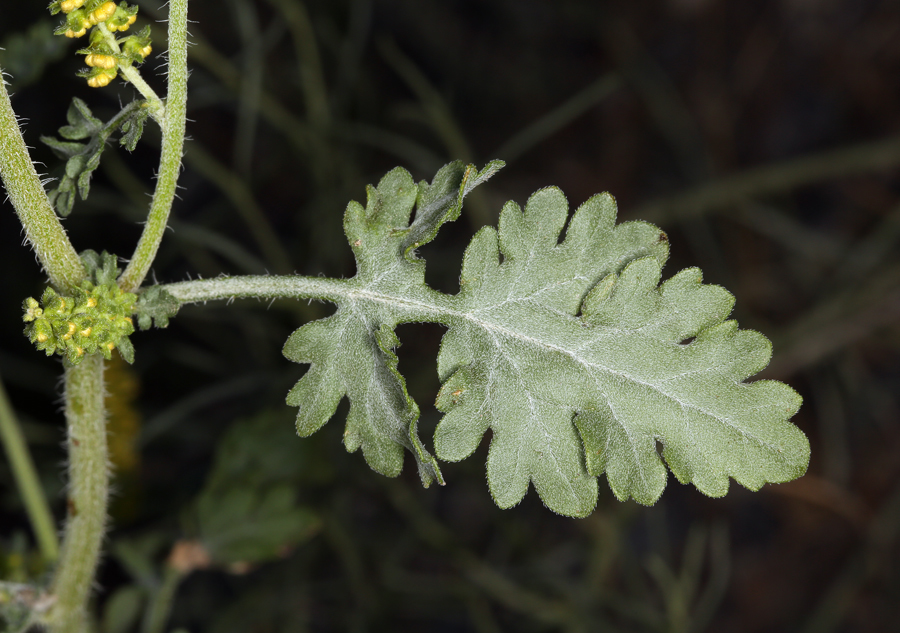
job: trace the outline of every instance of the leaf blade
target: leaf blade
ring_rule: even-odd
[[[711,496],[725,495],[732,479],[751,489],[803,475],[809,460],[809,441],[790,421],[802,401],[790,387],[773,381],[747,381],[771,359],[771,344],[759,333],[739,330],[730,315],[735,299],[725,289],[704,283],[699,268],[685,269],[660,285],[662,267],[668,257],[668,237],[655,226],[641,222],[616,223],[616,202],[608,193],[592,197],[570,216],[566,197],[555,187],[535,192],[523,209],[510,201],[501,212],[498,228],[485,227],[474,236],[464,254],[459,293],[451,297],[428,288],[416,249],[433,238],[442,224],[457,218],[464,194],[494,172],[454,163],[441,170],[432,182],[415,184],[405,170],[394,170],[367,191],[367,204],[349,203],[343,224],[357,263],[357,273],[328,296],[339,308],[334,315],[296,330],[284,348],[288,359],[312,365],[288,396],[288,403],[298,407],[298,432],[311,434],[332,417],[343,396],[351,400],[344,441],[350,452],[360,448],[371,467],[390,476],[399,473],[406,450],[415,455],[424,485],[441,478],[437,463],[417,437],[418,408],[398,370],[396,325],[409,322],[435,322],[447,325],[438,356],[438,372],[442,385],[435,406],[445,414],[434,432],[435,453],[441,460],[458,461],[472,454],[490,430],[486,477],[495,502],[506,509],[520,502],[532,484],[547,507],[566,516],[587,516],[596,504],[599,476],[605,474],[615,497],[652,505],[663,492],[670,469],[677,479]]]
[[[703,285],[699,269],[686,269],[660,286],[660,269],[667,253],[667,239],[654,226],[628,223],[614,227],[612,198],[594,198],[575,213],[562,244],[556,241],[567,214],[563,194],[550,188],[533,195],[524,211],[511,202],[501,213],[499,240],[488,230],[473,238],[464,260],[461,289],[454,302],[460,316],[445,336],[439,356],[439,372],[445,383],[436,405],[446,414],[435,430],[437,457],[454,461],[469,455],[489,428],[493,433],[488,460],[489,485],[499,506],[515,505],[526,492],[525,473],[547,506],[565,515],[582,516],[594,506],[583,496],[561,497],[559,490],[581,487],[583,478],[605,474],[616,497],[651,505],[660,497],[667,477],[663,459],[681,482],[693,482],[705,495],[720,496],[727,491],[729,476],[749,488],[794,478],[804,473],[810,452],[805,435],[787,421],[799,406],[799,395],[781,382],[743,382],[766,365],[772,352],[768,341],[757,333],[737,330],[736,322],[725,320],[733,307],[733,296],[717,286]],[[522,408],[524,402],[533,403],[534,416]],[[662,457],[657,454],[657,441],[663,445]],[[597,239],[614,247],[597,247]],[[580,316],[571,306],[582,305]],[[542,441],[542,434],[557,441]]]

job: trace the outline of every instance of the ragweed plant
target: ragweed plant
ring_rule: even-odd
[[[366,205],[350,202],[344,215],[344,232],[357,264],[351,279],[293,276],[247,276],[143,286],[168,220],[180,165],[185,127],[187,0],[169,0],[168,93],[164,102],[142,80],[137,67],[151,52],[149,30],[119,38],[136,20],[137,7],[96,0],[57,0],[49,7],[66,18],[56,33],[71,38],[88,37],[83,75],[92,87],[104,87],[121,74],[144,97],[105,123],[95,118],[85,103],[75,99],[60,140],[44,140],[66,163],[65,176],[48,197],[27,152],[5,89],[0,90],[0,173],[29,241],[51,282],[40,300],[25,300],[26,335],[40,351],[63,357],[70,482],[62,552],[49,587],[32,592],[27,618],[16,620],[67,633],[88,630],[87,605],[104,536],[108,499],[108,465],[103,398],[103,368],[114,349],[131,362],[133,324],[165,326],[183,304],[249,297],[319,299],[337,305],[334,315],[301,326],[285,341],[284,356],[311,367],[286,397],[297,410],[296,430],[305,437],[328,423],[345,397],[350,403],[343,440],[348,451],[361,450],[368,465],[386,476],[399,475],[407,452],[415,459],[423,485],[446,483],[439,462],[468,458],[490,429],[492,436],[487,462],[488,485],[496,504],[505,509],[519,503],[532,485],[548,509],[578,518],[592,513],[598,497],[598,477],[605,476],[616,498],[652,505],[662,494],[669,472],[709,496],[724,496],[732,479],[752,490],[803,475],[809,459],[809,441],[789,420],[801,405],[797,392],[777,381],[746,381],[768,364],[772,345],[759,333],[740,329],[730,315],[735,298],[721,287],[703,284],[700,270],[689,268],[660,283],[669,248],[667,234],[645,222],[616,223],[616,203],[608,193],[594,196],[571,213],[564,193],[553,187],[537,191],[522,208],[511,201],[502,208],[498,228],[481,228],[465,251],[457,295],[444,294],[428,286],[419,249],[433,240],[443,225],[458,219],[465,197],[504,166],[496,160],[481,169],[457,162],[444,166],[430,182],[417,182],[399,167],[367,190]],[[75,251],[58,219],[89,193],[89,182],[109,138],[121,133],[124,146],[134,148],[149,117],[162,129],[162,147],[156,187],[143,232],[123,272],[112,255]],[[398,367],[396,327],[411,322],[439,323],[447,328],[436,363],[442,386],[435,406],[445,414],[436,428],[433,455],[418,435],[419,406],[411,397]],[[314,520],[291,509],[290,495],[279,489],[259,502],[249,488],[239,494],[219,491],[203,497],[240,507],[277,533],[308,530]],[[200,504],[203,529],[226,523],[216,501]],[[234,563],[235,552],[278,550],[242,543],[219,547],[222,559]]]
[[[102,258],[92,251],[86,251],[81,257],[91,263],[102,261],[102,266],[87,266],[93,269],[89,279],[84,279],[70,296],[61,296],[51,287],[46,288],[40,302],[30,297],[24,301],[25,334],[38,350],[43,351],[49,356],[55,353],[65,357],[70,364],[77,365],[88,355],[99,353],[108,361],[114,349],[129,363],[133,362],[134,350],[128,336],[134,332],[132,315],[137,297],[134,293],[123,292],[115,283],[118,272],[114,256],[104,252]]]
[[[104,87],[117,77],[119,68],[141,63],[152,51],[149,25],[139,33],[122,38],[115,38],[114,33],[127,31],[137,20],[138,7],[122,2],[118,5],[108,0],[55,0],[49,7],[52,15],[63,13],[66,20],[54,32],[69,38],[80,38],[89,33],[89,45],[77,52],[85,56],[85,63],[91,68],[80,73],[91,87]]]

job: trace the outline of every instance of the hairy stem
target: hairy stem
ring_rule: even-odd
[[[6,451],[10,466],[43,558],[48,562],[55,561],[59,553],[59,546],[53,517],[39,480],[38,474],[12,407],[1,380],[0,382],[0,437]]]
[[[326,300],[345,296],[347,289],[347,281],[322,277],[302,277],[298,275],[244,275],[239,277],[218,277],[214,279],[199,279],[195,281],[182,281],[171,284],[165,284],[163,288],[182,303],[199,303],[224,299],[272,299],[286,297],[301,299],[312,298]]]
[[[126,269],[119,280],[120,288],[129,292],[136,290],[142,283],[152,264],[166,228],[168,218],[174,198],[181,164],[185,130],[188,71],[187,64],[187,0],[169,0],[168,55],[168,91],[162,133],[161,156],[156,187],[147,221],[136,249]]]
[[[68,431],[69,476],[68,513],[60,561],[51,589],[56,601],[45,621],[54,633],[81,633],[86,630],[87,622],[86,607],[93,585],[105,530],[108,499],[109,473],[108,453],[105,420],[103,378],[104,360],[98,355],[90,355],[75,367],[67,367],[65,375],[66,416]]]
[[[164,285],[163,289],[171,294],[183,304],[204,302],[212,300],[226,300],[242,298],[314,298],[328,300],[345,297],[350,289],[345,280],[318,277],[261,275],[257,276],[249,275],[172,283]]]
[[[69,293],[84,278],[85,270],[51,205],[29,155],[7,92],[4,82],[0,79],[0,174],[7,192],[25,231],[26,240],[32,245],[39,261],[52,283],[60,292]]]
[[[160,287],[169,293],[182,304],[198,303],[215,300],[229,300],[245,298],[270,299],[281,298],[306,299],[316,299],[337,303],[349,301],[368,301],[390,305],[395,309],[403,310],[415,316],[414,320],[429,322],[448,322],[461,315],[454,309],[452,297],[430,289],[425,289],[423,294],[416,296],[375,292],[361,288],[351,280],[293,275],[289,276],[252,276],[248,275],[166,284]]]

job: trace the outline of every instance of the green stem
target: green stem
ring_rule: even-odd
[[[470,319],[471,315],[459,310],[455,297],[447,295],[426,287],[411,293],[390,293],[366,288],[353,279],[339,279],[319,277],[289,276],[253,276],[249,275],[173,283],[159,286],[182,304],[198,303],[216,300],[228,300],[246,298],[269,299],[284,298],[325,300],[339,305],[358,302],[367,302],[389,306],[395,313],[399,311],[414,322],[438,322],[450,325],[460,320]]]
[[[118,69],[125,79],[132,84],[145,99],[149,102],[151,115],[159,124],[161,128],[165,128],[166,122],[166,107],[162,100],[143,78],[138,69],[131,65],[119,65]],[[101,32],[106,43],[114,53],[119,54],[121,50],[114,34],[109,31],[105,23],[100,23],[96,26]]]
[[[197,303],[215,300],[230,300],[244,298],[271,299],[280,298],[307,299],[317,299],[339,304],[350,302],[369,302],[391,306],[393,310],[404,311],[413,321],[450,323],[469,317],[454,305],[455,298],[424,287],[421,292],[412,294],[380,292],[362,287],[352,279],[338,279],[318,277],[290,276],[253,276],[249,275],[163,284],[161,288],[169,293],[182,304]]]
[[[249,276],[224,277],[167,284],[161,287],[183,304],[204,302],[212,300],[228,300],[242,298],[314,298],[328,300],[340,299],[349,296],[350,288],[346,280],[317,277],[260,275],[256,276]]]
[[[147,221],[136,249],[126,269],[118,281],[124,291],[132,292],[139,288],[150,268],[155,257],[166,228],[168,218],[174,198],[180,169],[184,142],[188,72],[187,65],[187,0],[169,0],[168,57],[168,92],[162,131],[161,156],[156,188]]]
[[[105,420],[103,378],[104,361],[98,354],[86,357],[79,365],[66,368],[65,377],[66,416],[68,432],[69,476],[68,514],[61,557],[51,588],[56,600],[45,622],[53,633],[82,633],[87,627],[87,605],[100,555],[106,524],[109,481],[109,464]]]
[[[64,294],[72,291],[84,277],[85,270],[51,205],[28,152],[23,138],[4,83],[0,79],[0,175],[10,199],[24,228],[26,239],[32,246],[40,263],[54,286]]]
[[[161,586],[157,587],[144,618],[142,633],[164,633],[170,615],[175,594],[185,576],[182,572],[170,566],[166,566]]]
[[[46,498],[43,492],[37,472],[26,443],[2,382],[0,380],[0,437],[6,451],[13,474],[31,523],[36,539],[44,560],[50,562],[55,561],[59,553],[59,547],[54,520]]]

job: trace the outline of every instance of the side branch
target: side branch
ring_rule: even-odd
[[[143,78],[138,69],[129,63],[118,66],[118,70],[126,80],[132,84],[150,105],[151,116],[156,120],[163,130],[166,126],[166,107],[162,100]],[[121,53],[121,49],[114,34],[110,32],[105,23],[101,23],[96,26],[102,34],[105,42],[116,54]]]
[[[118,283],[124,291],[133,292],[140,286],[146,276],[155,257],[164,233],[175,194],[182,156],[185,130],[188,71],[187,64],[187,0],[170,0],[168,39],[168,92],[162,136],[161,157],[157,183],[149,215],[144,230],[131,260]]]
[[[240,276],[172,283],[159,286],[181,304],[200,303],[208,301],[248,298],[267,299],[283,298],[302,299],[316,299],[339,304],[366,302],[388,306],[395,312],[403,313],[414,321],[449,323],[464,316],[453,308],[453,298],[428,288],[423,288],[422,293],[384,292],[364,288],[350,279],[340,279],[291,275],[287,276]]]

